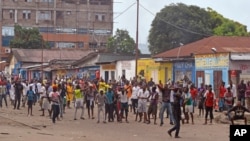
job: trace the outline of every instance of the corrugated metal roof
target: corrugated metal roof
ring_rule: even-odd
[[[131,54],[124,54],[108,53],[100,53],[99,55],[99,59],[97,63],[95,64],[101,64],[110,63],[123,60],[133,60],[135,59],[135,55]],[[150,58],[150,55],[139,55],[138,58]]]
[[[58,59],[61,60],[76,60],[80,59],[85,56],[94,51],[79,49],[43,49],[43,52],[42,49],[13,49],[13,54],[16,58],[18,61],[27,62],[42,62],[42,51],[43,53],[43,62],[49,62],[52,60]]]
[[[158,54],[153,57],[156,58],[171,58],[186,57],[190,57],[195,54],[207,54],[212,53],[211,49],[214,48],[216,48],[217,53],[234,52],[238,53],[243,52],[250,52],[250,37],[244,37],[224,36],[213,36],[211,37],[205,38],[201,40],[181,46],[177,48],[172,49]]]

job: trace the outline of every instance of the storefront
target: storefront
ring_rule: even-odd
[[[129,80],[133,79],[134,76],[135,78],[135,60],[130,60],[126,61],[117,61],[116,64],[116,70],[117,74],[116,72],[118,78],[121,78],[122,76],[126,76],[124,77]]]
[[[101,64],[100,67],[100,76],[105,80],[103,81],[108,82],[110,80],[116,80],[116,64],[114,63],[110,63],[112,64]]]
[[[174,62],[173,65],[173,81],[176,82],[181,80],[184,79],[185,75],[187,79],[193,82],[195,82],[195,66],[194,61],[182,61],[180,62]]]
[[[223,81],[226,83],[227,86],[229,79],[229,53],[215,53],[213,54],[195,55],[195,59],[196,77],[196,86],[200,86],[201,83],[203,83],[207,85],[211,84],[216,94],[218,94],[219,90],[218,90],[222,80]]]
[[[241,80],[244,80],[245,84],[248,81],[250,81],[250,65],[249,61],[245,60],[244,61],[242,60],[234,60],[230,61],[230,76],[229,76],[231,80],[232,80],[234,84],[239,84]]]
[[[144,78],[148,81],[152,78],[154,82],[158,83],[161,80],[163,84],[167,82],[169,79],[172,80],[172,63],[170,62],[155,62],[155,60],[153,59],[139,59],[137,63],[137,75],[138,75]]]
[[[79,78],[83,78],[91,80],[95,79],[100,77],[100,67],[98,66],[89,66],[87,67],[79,68],[77,71],[77,77]]]

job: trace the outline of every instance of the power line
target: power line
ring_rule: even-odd
[[[119,17],[126,12],[133,6],[137,3],[134,3],[131,5],[123,11],[118,15],[112,19],[114,20]]]
[[[189,33],[200,35],[210,37],[208,36],[213,36],[211,35],[205,34],[194,31],[184,28],[183,28],[179,26],[177,26],[163,19],[158,16],[157,16],[152,12],[146,8],[142,5],[140,4],[141,7],[152,15],[159,19],[160,20],[173,27],[177,28],[177,29],[185,31]]]

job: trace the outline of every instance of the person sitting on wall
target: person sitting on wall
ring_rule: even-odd
[[[229,121],[230,119],[233,126],[234,124],[234,120],[244,120],[246,126],[247,124],[247,118],[244,114],[245,112],[249,112],[250,114],[250,110],[249,110],[241,104],[241,101],[237,101],[237,102],[236,106],[235,106],[229,110],[227,114],[229,118]],[[233,117],[230,116],[230,112],[231,112],[234,111],[234,113],[235,113]]]

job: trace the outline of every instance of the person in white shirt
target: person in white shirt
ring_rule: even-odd
[[[40,116],[45,116],[45,112],[47,109],[50,117],[51,117],[50,107],[49,98],[47,94],[46,89],[44,84],[42,84],[41,89],[41,95],[40,96],[42,100],[42,107],[41,105],[42,111],[42,115]]]
[[[137,113],[138,103],[138,93],[140,89],[140,88],[137,83],[135,83],[132,89],[132,94],[131,98],[133,111],[135,115]]]
[[[125,112],[125,119],[128,124],[128,98],[127,94],[125,90],[121,88],[119,91],[120,91],[119,95],[121,104],[121,114],[120,112],[121,118],[124,114],[124,110]],[[122,121],[122,117],[120,121],[121,123]]]
[[[147,123],[147,113],[146,115],[147,109],[147,103],[149,95],[149,91],[147,90],[147,86],[145,85],[141,87],[143,88],[139,90],[138,99],[138,111],[140,119],[139,122],[143,121],[142,120],[142,116],[144,113],[144,123]]]
[[[95,103],[99,106],[97,107],[98,109],[98,119],[97,123],[101,122],[100,121],[100,113],[102,112],[103,123],[106,123],[105,114],[105,104],[107,100],[106,94],[105,96],[104,93],[104,89],[103,91],[101,88],[100,93],[97,94],[95,99]]]
[[[10,93],[10,97],[11,105],[14,105],[15,97],[15,92],[14,83],[12,83],[9,91]]]
[[[25,107],[25,105],[27,101],[27,91],[29,90],[28,83],[24,81],[21,83],[23,87],[22,98],[22,107]]]
[[[236,103],[237,91],[237,89],[235,83],[234,85],[231,79],[229,82],[229,83],[231,90],[231,91],[233,94],[233,105],[237,104]]]

